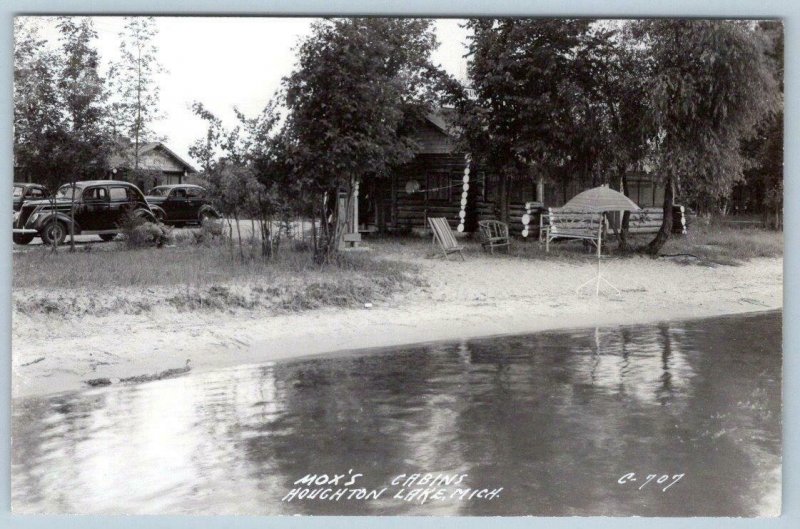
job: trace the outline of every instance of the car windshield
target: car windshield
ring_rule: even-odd
[[[149,195],[154,196],[161,196],[165,197],[169,194],[170,188],[162,187],[155,187],[150,191]]]
[[[22,196],[24,191],[24,187],[20,186],[14,186],[13,189],[13,197],[20,197]]]
[[[71,199],[73,194],[74,187],[70,185],[65,185],[58,189],[56,196],[58,198],[64,198]]]

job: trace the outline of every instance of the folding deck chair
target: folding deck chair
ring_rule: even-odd
[[[438,242],[444,253],[445,259],[448,259],[448,254],[458,252],[464,262],[465,260],[462,252],[463,247],[458,245],[458,244],[446,219],[441,217],[437,218],[427,218],[432,229],[434,237],[434,242]]]

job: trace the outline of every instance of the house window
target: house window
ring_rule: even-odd
[[[509,203],[522,203],[535,200],[535,189],[534,184],[531,180],[525,179],[523,180],[513,180],[509,182],[510,189],[509,198]]]
[[[451,197],[451,185],[450,178],[448,173],[433,173],[428,175],[427,180],[427,195],[429,200],[438,200],[449,201]]]

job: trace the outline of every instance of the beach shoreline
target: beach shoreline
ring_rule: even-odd
[[[155,373],[182,366],[191,358],[194,372],[326,355],[344,354],[357,350],[498,335],[523,334],[559,329],[641,324],[782,309],[783,303],[783,258],[757,258],[736,266],[702,266],[644,257],[610,260],[603,264],[603,275],[622,290],[622,296],[576,294],[575,288],[598,270],[592,261],[569,262],[508,259],[479,256],[465,262],[412,258],[430,285],[375,302],[371,308],[326,308],[282,315],[255,310],[181,312],[162,307],[138,314],[89,315],[65,320],[51,315],[12,314],[12,398],[34,397],[86,388],[85,380],[100,378],[114,379]]]

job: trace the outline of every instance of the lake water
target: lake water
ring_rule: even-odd
[[[132,386],[116,386],[13,402],[12,501],[16,513],[147,513],[547,515],[744,516],[775,513],[780,501],[781,426],[781,312],[646,325],[550,332],[403,347],[208,372]],[[298,498],[300,488],[316,489],[315,499]],[[442,493],[410,493],[435,483]],[[316,475],[317,485],[295,484],[308,474]],[[348,488],[337,500],[330,496]]]

